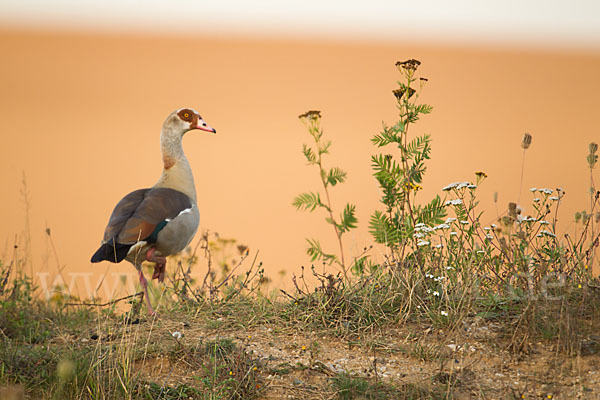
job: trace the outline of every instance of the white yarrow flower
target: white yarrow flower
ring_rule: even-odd
[[[536,192],[537,190],[537,188],[533,187],[529,189],[531,192]]]
[[[446,316],[447,317],[448,316],[448,312],[447,311],[443,311],[442,309],[441,314],[442,316]]]
[[[434,290],[433,295],[439,297],[440,295],[441,294],[437,291],[435,291]]]
[[[445,222],[447,224],[449,224],[457,220],[455,219],[457,218],[452,217],[448,217]]]
[[[547,236],[551,237],[556,238],[556,235],[553,233],[549,231],[545,230],[541,230],[540,233]]]
[[[462,200],[460,199],[452,199],[454,200],[449,200],[444,203],[445,206],[452,205],[458,205],[463,204]]]
[[[448,191],[451,190],[455,188],[459,185],[459,182],[455,182],[448,185],[441,189],[444,191]]]
[[[541,199],[539,198],[534,198],[533,201],[536,202],[536,203],[541,201]]]
[[[180,331],[176,331],[172,333],[172,336],[177,339],[179,339],[183,336]]]
[[[544,220],[540,220],[539,223],[542,225],[547,225],[551,224],[549,222]]]
[[[559,197],[555,196],[551,196],[550,198],[549,196],[549,199],[555,201],[559,200]]]
[[[417,246],[422,247],[422,246],[426,246],[430,244],[430,242],[425,240],[419,240],[421,241],[417,242]]]
[[[458,234],[458,233],[453,231],[449,233],[451,234],[449,235],[453,236],[457,236]]]

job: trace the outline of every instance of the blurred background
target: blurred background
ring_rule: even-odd
[[[589,142],[598,140],[600,121],[600,3],[593,1],[547,2],[542,7],[538,1],[367,1],[126,1],[0,1],[0,98],[2,195],[0,213],[0,257],[6,264],[16,252],[29,252],[29,268],[52,279],[60,269],[80,292],[86,278],[94,290],[100,281],[118,280],[118,274],[135,272],[130,265],[90,264],[89,259],[99,244],[111,210],[120,198],[134,189],[153,185],[162,170],[158,135],[165,116],[179,107],[195,107],[218,134],[188,133],[183,144],[195,174],[202,231],[209,230],[249,246],[252,258],[257,254],[274,286],[291,287],[291,274],[310,264],[304,237],[319,237],[325,249],[337,250],[334,234],[322,214],[297,212],[290,204],[297,193],[320,189],[317,171],[306,166],[300,149],[311,139],[296,116],[310,109],[322,110],[324,134],[334,142],[325,164],[347,170],[348,182],[332,189],[332,201],[339,211],[347,201],[356,204],[360,227],[344,238],[348,259],[373,242],[367,230],[369,214],[380,207],[378,188],[370,167],[370,156],[378,152],[368,140],[381,129],[382,122],[394,123],[397,112],[393,92],[400,77],[394,62],[415,57],[422,62],[418,73],[429,80],[420,98],[435,108],[412,128],[414,133],[431,133],[433,150],[420,199],[427,201],[450,182],[475,180],[474,172],[483,170],[489,176],[480,189],[484,223],[494,222],[511,201],[519,201],[523,133],[530,132],[534,140],[526,155],[520,206],[531,211],[531,187],[564,188],[566,195],[559,209],[559,234],[575,230],[574,212],[589,207],[590,174],[586,162]],[[370,253],[375,261],[382,260],[377,248]]]

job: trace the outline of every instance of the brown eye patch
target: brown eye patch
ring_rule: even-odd
[[[195,115],[196,114],[192,111],[188,109],[183,109],[178,112],[178,114],[179,118],[187,122],[192,122]]]

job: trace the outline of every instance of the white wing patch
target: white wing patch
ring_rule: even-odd
[[[182,210],[177,216],[176,218],[182,215],[183,214],[190,213],[193,207],[193,204],[192,207]]]
[[[182,215],[183,214],[190,213],[194,206],[192,204],[192,207],[185,209],[180,212],[179,213],[174,219]],[[165,219],[166,222],[170,222],[172,220],[167,218],[168,219]]]

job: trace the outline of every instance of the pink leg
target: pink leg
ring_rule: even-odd
[[[152,316],[156,315],[156,314],[150,303],[149,296],[147,288],[147,281],[143,273],[140,268],[139,273],[139,279],[144,291],[144,295],[148,309],[150,315]]]
[[[156,263],[152,277],[152,279],[158,279],[159,282],[163,282],[164,280],[166,265],[166,257],[159,256],[155,255],[156,248],[152,247],[146,253],[146,260],[152,262]]]

